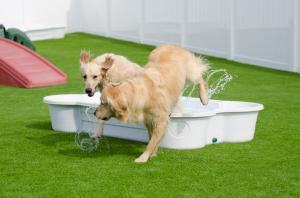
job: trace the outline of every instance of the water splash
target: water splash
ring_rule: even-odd
[[[82,150],[82,151],[89,152],[95,151],[98,148],[99,144],[99,139],[93,138],[92,139],[91,135],[83,132],[78,131],[75,135],[75,142],[78,148]]]
[[[100,150],[101,151],[104,147],[109,153],[110,149],[110,145],[107,138],[105,137],[95,138],[93,137],[93,133],[87,133],[79,131],[77,131],[74,138],[76,145],[79,149],[85,152],[90,152],[94,151],[98,149],[99,146]],[[87,118],[91,123],[94,119],[89,112],[90,112],[91,109],[93,113],[95,110],[95,108],[91,107],[87,107],[85,110],[85,114]]]
[[[209,70],[207,74],[206,79],[207,82],[209,87],[208,90],[208,95],[210,99],[213,95],[219,94],[222,90],[223,91],[226,85],[233,79],[232,75],[229,74],[226,69],[217,69],[215,70]],[[183,95],[187,94],[187,98],[190,98],[192,95],[194,91],[197,84],[191,84],[193,85],[188,85],[184,88],[183,93]]]
[[[222,90],[223,91],[228,82],[230,82],[233,78],[227,71],[226,69],[217,69],[215,70],[211,70],[208,72],[206,80],[209,86],[208,93],[210,99],[213,95],[219,94]],[[217,75],[218,74],[220,75]]]

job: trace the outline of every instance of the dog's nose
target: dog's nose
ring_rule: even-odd
[[[101,119],[105,121],[109,119],[107,117],[103,117],[103,118]]]
[[[96,115],[96,110],[94,113],[95,117]]]
[[[86,88],[85,91],[87,94],[91,94],[92,93],[92,89],[90,88]]]

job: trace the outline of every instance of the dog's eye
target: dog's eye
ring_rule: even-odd
[[[94,74],[93,79],[95,79],[99,76],[95,75]]]
[[[88,77],[85,75],[82,77],[85,79]]]

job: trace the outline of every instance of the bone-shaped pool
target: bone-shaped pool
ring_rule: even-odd
[[[166,134],[160,143],[160,147],[179,149],[189,149],[200,148],[208,144],[226,142],[243,142],[252,140],[254,136],[258,114],[264,108],[262,104],[247,102],[234,101],[210,100],[208,106],[203,106],[198,98],[194,98],[180,97],[180,103],[182,107],[182,111],[177,111],[172,113]],[[95,132],[98,125],[98,121],[94,115],[95,108],[100,104],[100,93],[96,93],[93,97],[89,97],[85,94],[68,94],[47,96],[43,98],[44,103],[48,104],[52,126],[55,131],[68,132],[86,132],[91,133]],[[103,135],[107,136],[144,142],[148,142],[148,134],[146,128],[141,124],[132,124],[122,123],[114,119],[112,119],[106,122]]]

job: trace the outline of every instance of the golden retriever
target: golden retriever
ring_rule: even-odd
[[[100,93],[108,83],[118,83],[128,78],[136,75],[141,72],[142,68],[138,65],[130,61],[126,58],[122,56],[111,53],[106,53],[99,56],[92,60],[90,53],[86,51],[82,51],[80,55],[80,69],[82,77],[85,82],[85,92],[91,97],[93,96],[98,86]],[[93,135],[94,138],[99,138],[103,133],[104,121],[100,120],[96,131]]]
[[[205,105],[208,103],[208,96],[207,83],[202,77],[208,67],[201,59],[197,58],[191,53],[181,48],[171,45],[161,45],[151,52],[144,70],[138,75],[122,82],[118,85],[110,85],[104,88],[101,95],[101,104],[97,108],[95,112],[96,117],[103,120],[107,120],[114,117],[123,122],[143,122],[148,130],[149,142],[145,151],[134,161],[138,163],[147,162],[150,157],[156,155],[157,147],[167,128],[170,114],[178,101],[185,84],[189,82],[199,83],[199,89],[201,102]]]

